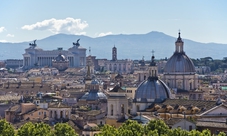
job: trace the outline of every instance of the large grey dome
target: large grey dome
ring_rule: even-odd
[[[182,72],[187,73],[185,72],[190,73],[195,73],[195,68],[193,63],[189,57],[183,52],[175,52],[167,62],[165,67],[164,69],[164,73],[169,73]]]
[[[158,79],[158,77],[148,77],[148,79],[142,82],[139,86],[136,92],[134,99],[135,102],[161,102],[165,100],[167,98],[171,98],[171,94],[170,90],[167,86],[162,80]]]
[[[80,99],[81,100],[92,101],[101,100],[105,100],[106,101],[107,100],[107,96],[103,93],[96,90],[92,90],[88,92],[83,95]]]
[[[186,55],[183,49],[184,42],[182,40],[180,36],[180,32],[179,31],[179,35],[175,43],[175,51],[174,53],[167,62],[166,67],[165,65],[164,72],[165,74],[174,73],[180,72],[181,73],[195,73],[195,68],[193,63],[190,58]]]

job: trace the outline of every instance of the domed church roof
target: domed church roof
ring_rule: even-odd
[[[65,56],[60,53],[59,54],[55,59],[55,61],[66,61]]]
[[[157,73],[158,70],[157,69],[156,63],[154,61],[154,56],[152,56],[152,60],[150,64],[149,71],[150,75],[147,80],[143,81],[139,86],[137,89],[134,99],[134,102],[139,102],[143,103],[150,102],[161,102],[165,100],[167,98],[171,98],[171,94],[170,90],[166,84],[161,80],[158,78]]]
[[[92,90],[88,92],[83,95],[80,99],[81,100],[91,101],[102,100],[107,100],[107,96],[103,93],[98,91],[99,90]]]
[[[179,31],[179,36],[176,42],[175,41],[175,45],[176,49],[174,53],[169,59],[166,64],[165,68],[164,69],[164,73],[173,73],[177,72],[190,73],[195,73],[195,68],[193,63],[190,58],[186,55],[183,49],[183,45],[184,43],[181,38],[180,36],[180,32]]]

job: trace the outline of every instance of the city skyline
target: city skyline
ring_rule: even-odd
[[[222,0],[217,2],[213,1],[207,1],[203,0],[199,1],[195,0],[184,2],[178,0],[172,1],[149,1],[147,0],[138,2],[138,1],[98,1],[58,1],[27,1],[29,0],[19,1],[13,0],[11,1],[2,1],[0,7],[0,14],[1,18],[0,27],[0,42],[17,42],[30,41],[34,39],[40,39],[59,33],[82,35],[85,35],[91,37],[99,37],[107,35],[128,34],[144,34],[153,31],[159,31],[171,36],[176,36],[176,32],[180,29],[183,34],[185,39],[190,39],[194,41],[207,43],[211,42],[227,44],[227,40],[225,37],[227,34],[227,20],[226,16],[227,10],[225,9],[226,1]]]

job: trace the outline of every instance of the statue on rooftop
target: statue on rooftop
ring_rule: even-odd
[[[30,43],[28,44],[32,47],[36,47],[37,46],[36,41],[35,39],[34,42],[35,43]]]
[[[76,43],[74,42],[73,41],[73,45],[80,46],[79,41],[81,39],[78,39]]]

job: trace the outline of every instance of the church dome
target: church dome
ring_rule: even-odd
[[[134,99],[135,102],[161,102],[168,98],[171,98],[171,94],[170,90],[167,86],[162,80],[158,79],[158,77],[148,77],[148,79],[142,82],[139,86],[136,92]]]
[[[94,78],[91,82],[92,85],[99,85],[99,81],[95,79]]]
[[[179,36],[176,42],[175,43],[175,47],[176,49],[174,53],[169,59],[166,64],[166,65],[164,69],[164,73],[168,74],[169,73],[173,73],[177,72],[184,73],[195,73],[195,68],[193,63],[190,58],[186,55],[183,49],[184,42],[182,40],[180,36],[180,32],[179,31]]]
[[[152,57],[152,60],[149,67],[149,75],[148,79],[142,82],[137,89],[134,99],[134,102],[146,103],[147,102],[161,102],[168,98],[171,98],[171,94],[170,90],[164,82],[158,78],[158,73],[157,75],[158,70],[156,64],[154,60],[154,54]]]
[[[102,100],[107,100],[107,96],[103,93],[96,90],[92,90],[88,92],[83,95],[80,99],[81,100],[91,101]]]
[[[189,57],[184,53],[181,53],[175,52],[167,62],[165,67],[164,70],[165,73],[182,72],[190,72],[195,73],[195,68],[193,63]]]

